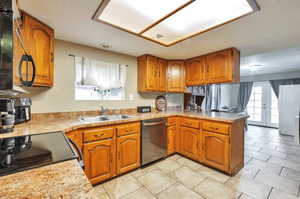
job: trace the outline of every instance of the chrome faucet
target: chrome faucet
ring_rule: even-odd
[[[100,106],[99,113],[100,111],[100,115],[104,115],[106,113],[108,113],[106,112],[110,109],[105,108],[102,106]]]

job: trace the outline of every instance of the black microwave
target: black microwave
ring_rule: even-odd
[[[7,94],[19,92],[24,92],[24,88],[23,90],[22,87],[32,87],[35,77],[35,66],[34,61],[32,57],[27,51],[23,41],[24,41],[20,27],[18,24],[18,19],[19,14],[15,0],[1,0],[0,5],[0,94]],[[19,42],[23,50],[20,60],[16,60],[14,56],[14,42]]]

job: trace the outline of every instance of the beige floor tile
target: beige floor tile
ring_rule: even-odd
[[[112,180],[103,184],[104,187],[107,192],[112,199],[119,198],[120,198],[128,194],[137,190],[142,186],[135,178],[130,175],[125,175]]]
[[[182,157],[183,156],[181,156],[177,154],[173,155],[167,158],[167,159],[176,160],[177,160]]]
[[[260,170],[259,168],[251,167],[247,168],[249,167],[245,167],[239,171],[233,178],[241,178],[241,177],[245,178],[254,179],[254,178]]]
[[[96,198],[99,199],[110,199],[109,195],[107,193],[103,193],[98,196],[98,194]]]
[[[287,168],[283,168],[282,173],[281,171],[281,176],[282,176],[289,179],[293,180],[299,183],[300,183],[300,171]]]
[[[202,196],[208,199],[219,199],[217,198],[224,199],[234,199],[238,198],[241,194],[242,193],[230,187],[226,186],[223,184],[211,179],[208,178],[194,188],[194,190]]]
[[[168,175],[170,176],[183,184],[188,188],[192,188],[197,185],[205,179],[206,177],[201,175],[188,167],[184,166],[171,173]]]
[[[283,192],[280,190],[273,188],[270,195],[268,199],[299,199],[299,198],[293,195]]]
[[[176,160],[178,163],[188,167],[194,170],[195,170],[199,169],[201,165],[198,163],[189,159],[182,157],[180,158],[177,160]]]
[[[163,172],[168,173],[169,173],[181,167],[182,165],[177,162],[177,161],[169,159],[164,159],[166,160],[163,160],[157,163],[156,166],[162,170]]]
[[[244,193],[237,199],[255,199],[255,198],[248,195]]]
[[[198,170],[196,171],[203,176],[205,176],[215,180],[219,182],[224,183],[231,177],[227,175],[213,169],[202,165],[200,165]]]
[[[275,157],[271,157],[268,161],[268,162],[278,165],[292,169],[299,170],[300,172],[300,163],[297,163],[293,161],[279,158]]]
[[[256,175],[255,180],[257,181],[267,185],[271,186],[280,190],[284,192],[289,193],[295,195],[299,194],[298,193],[299,188],[299,184],[294,181],[288,179],[278,175],[268,173],[260,172]]]
[[[143,187],[138,190],[123,197],[121,198],[124,199],[156,199],[156,197],[146,189]]]
[[[267,162],[262,161],[254,159],[251,159],[248,164],[243,167],[250,169],[251,168],[255,168],[259,169],[264,172],[266,173],[270,173],[279,174],[282,169],[282,166],[281,166]]]
[[[154,165],[151,165],[147,167],[138,169],[130,173],[133,177],[137,178],[148,173],[149,172],[154,170],[158,168],[157,167],[155,163]]]
[[[106,192],[103,186],[104,185],[98,185],[94,187],[93,188],[93,193],[97,194],[98,195],[102,194]]]
[[[225,185],[240,191],[241,192],[245,193],[250,196],[255,198],[256,199],[266,199],[271,189],[271,187],[255,181],[251,179],[245,178],[230,178],[225,184]]]
[[[245,155],[244,158],[244,164],[248,164],[249,162],[252,158],[252,157]]]
[[[176,181],[168,176],[160,170],[158,169],[156,170],[154,170],[138,178],[139,182],[142,184],[150,191],[154,194],[156,194],[166,189],[172,185],[175,184]]]
[[[261,152],[257,152],[251,151],[253,152],[245,152],[246,155],[256,159],[259,160],[263,161],[267,161],[270,157],[272,155],[265,154]]]
[[[180,184],[177,183],[168,188],[167,190],[163,191],[156,196],[160,199],[201,199],[204,197],[202,197],[198,194],[191,190],[185,187],[184,185]]]

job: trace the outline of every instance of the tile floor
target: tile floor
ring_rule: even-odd
[[[178,155],[174,155],[168,158],[143,169],[139,169],[94,187],[94,191],[99,199],[181,199],[295,199],[299,199],[300,179],[300,147],[295,144],[293,138],[279,135],[278,130],[252,126],[250,126],[245,138],[245,166],[235,177],[230,177],[222,173],[204,166],[188,159]]]

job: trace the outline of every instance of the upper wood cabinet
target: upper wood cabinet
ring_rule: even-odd
[[[48,26],[31,16],[24,12],[22,12],[22,21],[21,30],[24,36],[24,41],[25,47],[28,52],[33,58],[35,64],[36,70],[36,75],[35,80],[33,86],[48,87],[54,86],[53,85],[54,58],[54,30]],[[24,54],[23,50],[17,42],[14,47],[16,48],[15,52],[17,52],[17,64],[20,60],[23,53]]]
[[[208,132],[204,131],[206,132],[203,132],[203,159],[206,164],[227,172],[229,169],[229,136],[224,135],[216,133]]]
[[[138,90],[139,92],[152,91],[165,91],[166,89],[166,61],[150,55],[144,55],[139,57],[138,58]]]
[[[138,132],[137,134],[133,134],[119,137],[117,139],[117,174],[121,174],[137,168],[140,166],[140,135]]]
[[[159,81],[158,90],[162,92],[165,92],[167,89],[167,84],[166,80],[167,74],[166,74],[168,62],[167,61],[162,59],[158,59],[158,66],[159,74],[158,72]]]
[[[84,152],[85,168],[85,172],[87,176],[90,180],[92,184],[95,184],[101,181],[107,180],[107,179],[111,178],[116,175],[115,165],[116,161],[115,142],[116,141],[112,138],[108,138],[110,139],[106,139],[94,142],[84,144]]]
[[[210,84],[217,83],[235,82],[239,82],[240,80],[240,53],[237,49],[233,48],[228,49],[213,53],[206,56],[206,74],[205,72],[206,83]]]
[[[167,79],[167,91],[170,92],[184,92],[185,88],[185,70],[184,61],[170,61],[168,62]]]
[[[199,57],[199,58],[188,60],[185,62],[186,78],[186,85],[189,86],[200,85],[205,84],[205,78],[206,64],[205,57]]]

